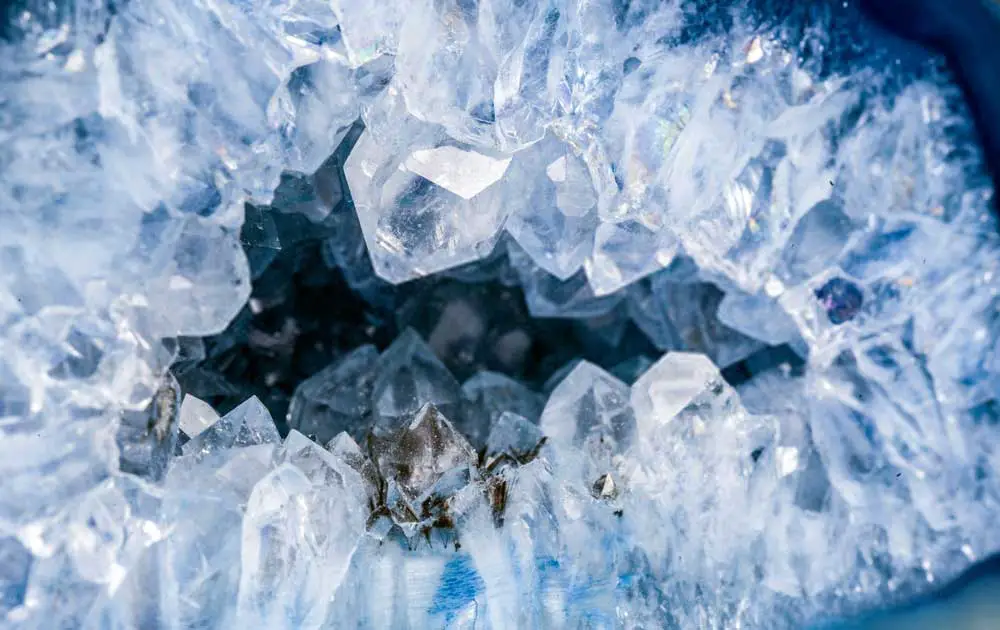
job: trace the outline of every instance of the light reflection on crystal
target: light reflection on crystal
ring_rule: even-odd
[[[792,43],[736,11],[731,27],[693,37],[681,3],[424,1],[249,3],[159,0],[76,11],[66,22],[25,11],[23,43],[4,43],[0,234],[0,622],[17,627],[781,627],[923,591],[996,549],[997,478],[997,238],[969,122],[946,77],[901,78],[831,63],[822,27]],[[187,364],[224,351],[225,335],[199,347],[170,339],[215,334],[232,323],[281,250],[314,237],[325,241],[322,260],[374,304],[395,284],[442,272],[520,286],[535,318],[575,318],[578,329],[614,348],[637,326],[665,356],[604,369],[586,361],[566,366],[545,397],[453,349],[491,345],[503,366],[525,365],[533,341],[521,326],[501,330],[457,298],[435,314],[426,339],[405,331],[384,352],[359,344],[297,385],[286,423],[254,396],[222,416],[164,374],[188,367],[208,392],[243,393],[217,374]],[[804,366],[749,375],[737,394],[720,373],[777,344],[790,344]],[[273,330],[248,330],[256,349],[280,355],[303,333],[291,319]],[[328,273],[317,259],[301,258],[291,274]],[[272,211],[302,219],[296,230],[280,231]],[[266,301],[254,300],[247,317],[269,311]]]

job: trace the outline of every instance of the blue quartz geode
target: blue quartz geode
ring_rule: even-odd
[[[820,5],[782,15],[670,0],[79,0],[74,4],[37,3],[11,12],[0,62],[0,628],[800,628],[898,603],[932,591],[999,548],[1000,236],[991,208],[994,192],[962,97],[939,59],[879,47],[852,7]]]

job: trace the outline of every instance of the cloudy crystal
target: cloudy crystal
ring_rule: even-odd
[[[292,431],[282,446],[281,463],[255,486],[249,498],[242,527],[242,550],[237,617],[252,625],[295,628],[317,628],[323,625],[331,598],[342,582],[367,519],[366,497],[358,474],[330,453],[298,432]]]
[[[181,402],[179,428],[190,438],[195,438],[215,424],[221,418],[212,407],[205,402],[187,393]]]

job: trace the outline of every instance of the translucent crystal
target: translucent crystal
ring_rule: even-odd
[[[478,459],[475,452],[465,439],[433,405],[425,404],[395,433],[378,439],[373,448],[373,458],[380,473],[387,482],[387,503],[395,521],[409,532],[420,520],[429,516],[429,499],[443,501],[467,484],[474,473]]]
[[[179,422],[180,429],[190,438],[195,438],[218,422],[220,415],[207,403],[187,393],[181,403]]]
[[[626,446],[634,436],[635,423],[629,403],[629,387],[595,365],[582,360],[552,391],[538,424],[545,436],[556,443],[582,445],[585,441],[594,448],[605,448],[613,450]]]
[[[367,520],[367,504],[360,477],[350,467],[298,432],[292,431],[282,446],[278,466],[256,484],[248,500],[242,527],[242,547],[237,618],[251,625],[295,628],[322,627],[331,598],[340,586]]]
[[[360,440],[364,437],[372,407],[372,389],[376,374],[377,351],[373,346],[365,345],[355,350],[301,383],[296,389],[289,408],[288,419],[290,427],[311,437],[324,444],[343,431],[347,431]]]
[[[449,371],[445,368],[420,337],[413,330],[405,330],[379,358],[375,365],[376,376],[372,386],[372,403],[376,432],[391,433],[409,422],[409,418],[426,405],[431,404],[443,414],[456,418],[461,418],[461,388]]]
[[[620,223],[604,223],[596,230],[594,238],[594,253],[585,266],[588,280],[596,295],[610,294],[653,272],[669,265],[677,251],[678,246],[674,236],[655,231],[636,221],[625,221]]]
[[[534,422],[540,416],[544,403],[544,397],[518,381],[501,373],[482,371],[466,381],[462,386],[463,395],[472,402],[481,406],[488,413],[491,423],[505,411],[512,411]]]
[[[525,292],[525,296],[530,312],[537,317],[552,317],[559,316],[581,318],[601,316],[609,312],[621,301],[621,295],[596,296],[589,284],[583,269],[578,271],[565,280],[561,280],[535,265],[517,245],[511,244],[508,248],[512,264],[516,269]]]
[[[530,460],[541,444],[544,436],[537,426],[523,417],[511,412],[504,412],[495,422],[486,443],[486,449],[487,461],[504,455],[514,461],[523,462]]]
[[[507,169],[510,159],[451,144],[434,128],[419,122],[396,119],[391,129],[376,126],[364,133],[345,164],[345,173],[375,270],[381,277],[392,282],[399,282],[460,265],[484,256],[492,250],[508,212],[502,205],[496,182]]]
[[[511,205],[525,209],[521,212],[514,212],[506,224],[506,230],[539,267],[556,278],[566,280],[579,270],[591,252],[593,245],[593,233],[598,224],[596,196],[584,163],[569,146],[549,136],[542,141],[516,154],[510,169],[509,184],[503,190]]]
[[[669,269],[651,278],[649,286],[637,285],[630,290],[628,308],[633,320],[650,338],[658,348],[665,350],[673,349],[703,352],[710,356],[719,366],[725,367],[745,358],[760,348],[761,342],[726,326],[717,313],[724,299],[724,294],[712,284],[700,282],[674,282]],[[741,322],[742,327],[750,324]]]
[[[167,536],[159,517],[162,495],[160,489],[131,476],[123,475],[106,480],[88,493],[71,509],[66,511],[49,531],[33,536],[29,546],[37,557],[32,566],[21,615],[36,613],[33,608],[68,588],[74,595],[70,605],[50,618],[66,623],[79,616],[120,620],[122,624],[135,623],[156,614],[155,592],[142,591],[155,567],[155,553]],[[103,595],[94,601],[87,597],[83,584],[95,585]],[[65,555],[48,553],[38,545],[53,544],[64,545]],[[88,602],[94,607],[87,611]]]
[[[555,3],[504,6],[502,11],[486,4],[481,7],[453,2],[438,3],[419,0],[411,5],[401,26],[396,62],[396,78],[410,113],[421,120],[439,124],[457,141],[511,152],[541,138],[544,133],[545,110],[551,108],[548,87],[551,56],[555,51],[560,14]]]
[[[713,569],[739,571],[728,562],[737,557],[749,557],[755,531],[766,526],[766,521],[756,517],[755,503],[767,494],[768,474],[756,466],[775,433],[770,418],[750,416],[707,356],[672,351],[651,367],[633,386],[631,397],[639,436],[629,457],[635,468],[630,471],[628,484],[636,504],[624,507],[641,511],[634,523],[644,531],[639,538],[652,541],[657,535],[648,529],[658,517],[679,524],[669,547],[651,544],[647,547],[655,572],[671,563],[694,579],[705,579]],[[726,525],[727,515],[743,515],[739,532]]]
[[[352,75],[348,67],[341,62],[323,60],[297,69],[290,75],[285,87],[286,93],[279,93],[284,99],[283,105],[292,111],[287,112],[287,123],[282,135],[288,157],[286,168],[291,171],[308,174],[314,173],[336,148],[361,113]]]
[[[408,2],[396,0],[389,4],[379,6],[359,5],[350,1],[338,0],[330,5],[339,23],[348,57],[352,65],[360,66],[382,55],[393,55],[396,50],[397,34]]]
[[[169,334],[207,335],[220,332],[236,313],[249,296],[250,287],[249,268],[236,237],[222,229],[204,230],[190,225],[178,237],[174,257],[169,266],[170,271],[164,278],[150,305],[154,310],[170,314],[171,329]],[[171,304],[193,304],[188,309],[171,308]]]
[[[369,505],[373,505],[378,502],[379,482],[378,473],[373,463],[350,436],[346,433],[340,433],[332,440],[326,444],[325,448],[336,458],[350,467],[359,475],[369,499]]]
[[[716,313],[718,321],[731,329],[751,338],[770,345],[778,345],[796,340],[798,336],[797,326],[775,299],[765,294],[752,296],[733,291],[725,295],[719,304]]]
[[[182,446],[182,452],[186,455],[203,455],[236,447],[275,443],[280,441],[276,427],[267,409],[256,397],[252,397],[207,428],[203,428],[198,435]]]
[[[165,481],[165,495],[162,511],[164,521],[173,524],[171,535],[165,540],[162,591],[164,624],[168,627],[214,626],[234,618],[240,582],[241,538],[233,533],[241,531],[245,506],[257,482],[272,469],[275,444],[270,443],[209,453],[206,457],[184,457],[175,460]]]

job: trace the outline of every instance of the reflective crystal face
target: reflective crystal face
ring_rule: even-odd
[[[379,355],[373,346],[365,345],[301,383],[296,390],[289,409],[289,426],[311,437],[320,443],[326,443],[345,430],[358,437],[363,436],[372,410],[372,387],[376,375],[374,363]]]
[[[469,483],[475,471],[477,457],[471,446],[447,419],[433,405],[425,405],[413,416],[411,421],[394,434],[376,439],[373,446],[373,459],[387,486],[386,492],[387,506],[398,524],[409,524],[431,516],[432,503],[445,500]]]
[[[186,455],[204,455],[234,447],[247,446],[258,444],[277,443],[280,438],[268,411],[257,398],[251,398],[232,411],[202,430],[182,447],[182,452]]]
[[[431,351],[423,340],[413,330],[407,330],[400,335],[389,349],[380,356],[376,365],[377,375],[373,383],[372,397],[377,433],[391,433],[402,427],[427,404],[432,404],[435,408],[459,420],[462,413],[460,386],[451,374]]]
[[[416,121],[406,124],[394,119],[392,128],[366,131],[352,151],[345,168],[348,183],[376,272],[389,281],[400,282],[460,265],[481,258],[492,250],[507,215],[495,186],[509,166],[510,158],[444,143],[444,137],[434,128]]]
[[[992,188],[968,109],[943,61],[887,40],[849,3],[827,9],[726,6],[676,0],[158,0],[119,2],[19,2],[0,29],[0,628],[799,628],[926,595],[999,549],[1000,248]],[[976,77],[994,67],[992,10],[960,0],[941,8],[917,2],[904,13],[934,31],[961,32],[973,72],[960,73],[978,98],[992,98]]]

